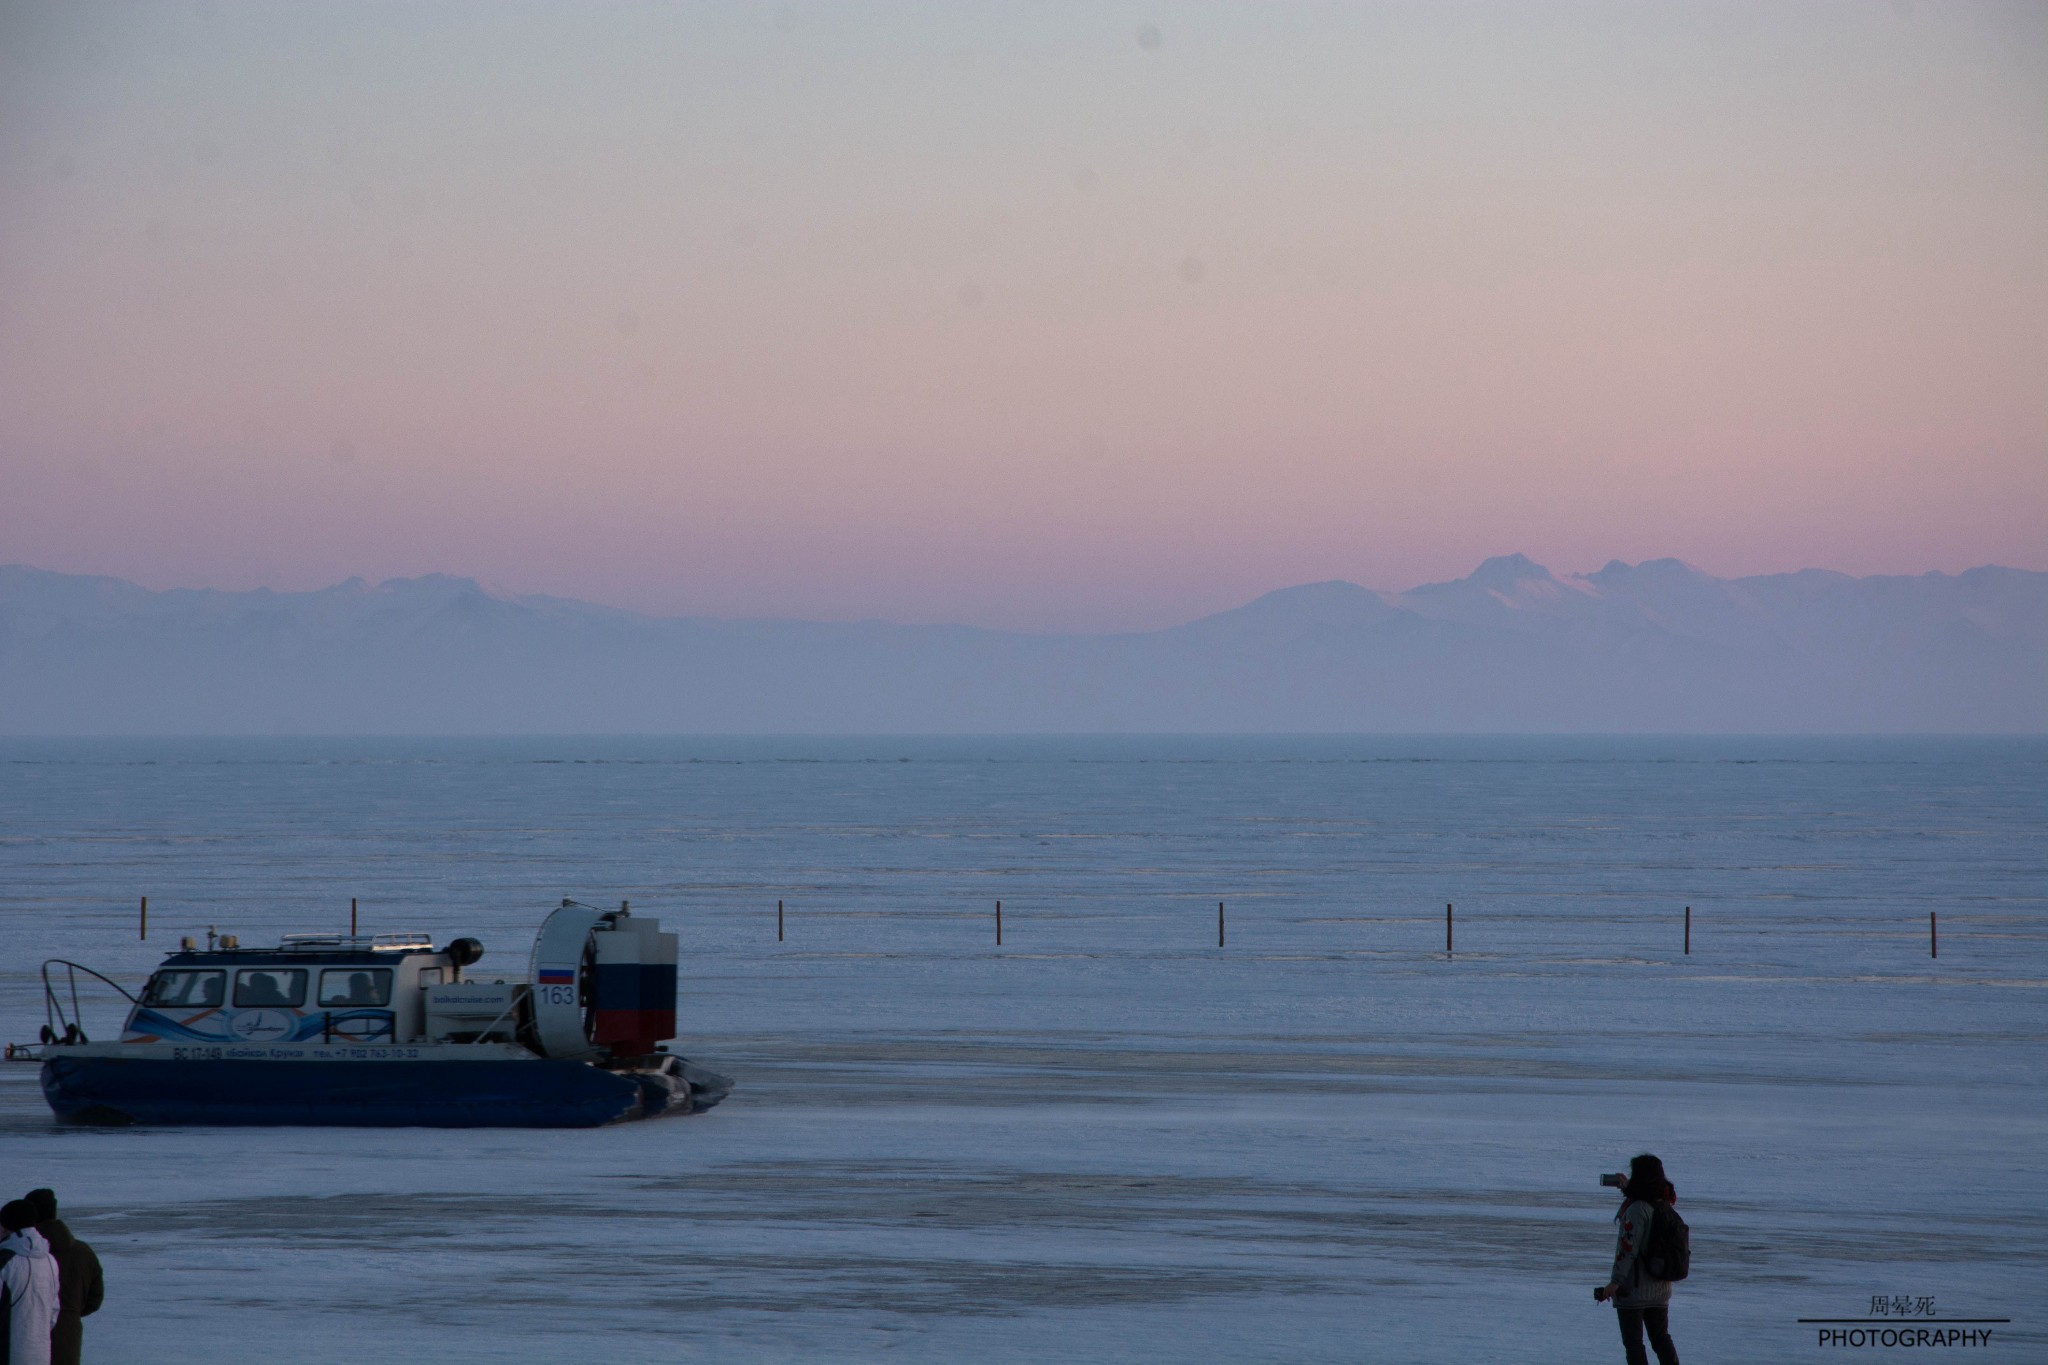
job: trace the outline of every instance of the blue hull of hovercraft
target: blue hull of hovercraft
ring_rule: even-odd
[[[663,1088],[576,1061],[377,1061],[209,1060],[59,1057],[44,1062],[41,1081],[49,1104],[61,1120],[83,1124],[491,1127],[561,1128],[598,1126],[659,1113],[671,1098]]]

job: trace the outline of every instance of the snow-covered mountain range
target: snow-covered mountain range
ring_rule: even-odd
[[[1278,590],[1235,609],[1164,630],[1114,635],[1036,635],[953,626],[654,617],[560,598],[496,594],[469,580],[439,575],[369,584],[357,578],[317,592],[151,591],[121,580],[0,566],[0,733],[1153,732],[2040,732],[2048,729],[2048,574],[2003,568],[1860,579],[1821,570],[1724,580],[1668,559],[1561,577],[1519,555],[1489,559],[1467,578],[1384,594],[1339,580]]]

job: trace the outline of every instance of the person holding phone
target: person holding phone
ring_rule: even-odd
[[[1676,1191],[1657,1156],[1645,1153],[1633,1158],[1623,1192],[1623,1205],[1616,1215],[1618,1227],[1616,1253],[1608,1283],[1593,1290],[1596,1301],[1611,1302],[1616,1309],[1628,1365],[1649,1365],[1643,1339],[1646,1327],[1650,1344],[1660,1365],[1679,1365],[1679,1358],[1667,1326],[1672,1282],[1653,1277],[1644,1261],[1659,1204],[1669,1204]]]

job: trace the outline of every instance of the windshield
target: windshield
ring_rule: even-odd
[[[224,972],[219,970],[171,970],[158,972],[152,979],[145,993],[143,1004],[154,1007],[211,1008],[223,1004]]]

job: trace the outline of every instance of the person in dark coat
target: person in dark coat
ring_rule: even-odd
[[[104,1285],[100,1262],[90,1245],[76,1238],[66,1224],[57,1218],[57,1200],[52,1190],[45,1188],[31,1191],[24,1197],[38,1218],[36,1229],[44,1238],[59,1268],[59,1312],[52,1334],[52,1365],[81,1365],[83,1317],[96,1312],[102,1306]]]

